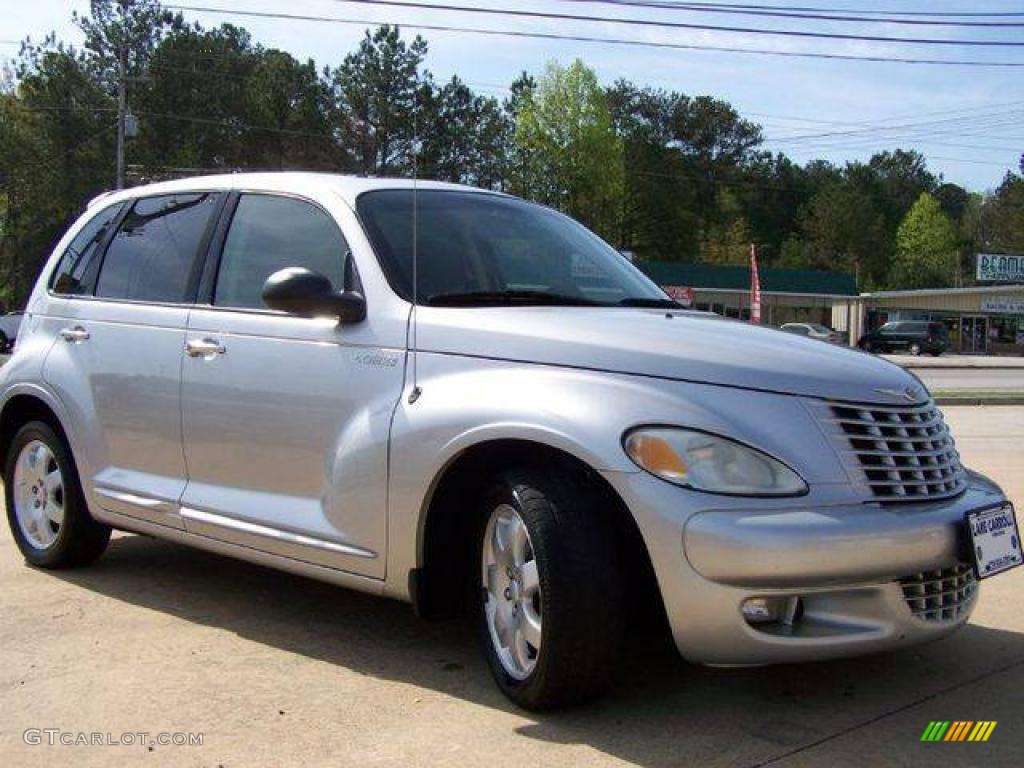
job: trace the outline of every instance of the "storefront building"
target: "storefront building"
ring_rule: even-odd
[[[831,325],[834,305],[835,301],[848,301],[857,298],[856,283],[851,275],[833,271],[760,268],[759,273],[761,286],[762,324],[776,327],[788,322],[811,322]],[[637,261],[636,265],[671,295],[694,309],[714,312],[726,317],[749,320],[751,275],[749,267],[740,266],[648,261]]]
[[[926,320],[943,322],[949,330],[950,352],[964,354],[1024,355],[1024,283],[943,289],[866,293],[852,299],[837,300],[833,306],[831,324],[834,329],[848,332],[853,343],[864,334],[892,320]]]

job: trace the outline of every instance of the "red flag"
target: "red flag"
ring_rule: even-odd
[[[761,324],[761,292],[756,253],[756,245],[751,244],[750,258],[751,278],[750,323],[755,324]]]

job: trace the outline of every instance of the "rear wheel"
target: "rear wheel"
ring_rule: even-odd
[[[574,472],[561,473],[531,469],[515,469],[500,474],[485,492],[478,551],[478,617],[484,652],[499,688],[516,703],[528,709],[547,709],[591,699],[609,686],[617,670],[624,625],[624,606],[621,575],[607,511],[599,499]]]
[[[908,352],[913,356],[918,356],[921,354],[922,348],[920,344],[916,342],[910,344]]]
[[[17,432],[10,446],[4,477],[6,505],[10,527],[15,540],[25,559],[34,565],[47,568],[59,568],[80,565],[93,561],[105,551],[110,535],[110,529],[92,519],[85,502],[74,463],[65,442],[45,422],[29,422]]]

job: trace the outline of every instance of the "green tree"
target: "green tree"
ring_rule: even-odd
[[[0,206],[3,210],[3,226],[0,232],[0,296],[8,308],[22,305],[57,236],[89,199],[110,184],[113,150],[113,103],[93,77],[81,52],[58,44],[52,36],[40,45],[24,44],[16,66],[17,85],[0,96]]]
[[[935,197],[927,193],[922,193],[910,210],[898,229],[896,241],[896,257],[893,264],[891,282],[896,287],[903,289],[938,287],[948,286],[954,279],[957,271],[958,237],[953,223],[943,211]]]
[[[799,228],[802,247],[803,263],[787,265],[821,269],[832,269],[851,272],[859,277],[875,264],[880,253],[886,253],[887,247],[884,219],[870,196],[843,182],[834,182],[819,190],[802,209],[799,216]],[[788,257],[794,257],[791,250]]]
[[[456,76],[440,89],[429,88],[421,102],[422,117],[420,171],[426,177],[458,183],[465,183],[487,188],[495,188],[501,185],[504,174],[505,160],[504,143],[508,134],[508,119],[496,99],[477,95]]]
[[[239,167],[260,167],[259,152],[254,155],[246,126],[254,121],[247,113],[247,81],[252,77],[257,61],[257,53],[248,32],[231,24],[207,31],[197,26],[175,30],[163,39],[154,51],[135,98],[140,124],[140,132],[131,156],[133,161],[141,166],[142,179]]]
[[[515,136],[520,166],[514,169],[511,188],[517,193],[560,209],[580,220],[612,242],[619,242],[623,184],[623,142],[615,131],[606,99],[594,72],[577,59],[567,69],[551,62],[535,88],[524,92],[517,119]]]
[[[984,250],[999,253],[1024,254],[1024,176],[1008,172],[995,192],[985,199],[980,216],[981,235],[979,241]]]
[[[398,27],[385,25],[373,32],[367,31],[355,52],[346,56],[342,64],[332,72],[332,86],[335,105],[334,123],[343,145],[353,153],[356,167],[361,173],[380,175],[407,174],[411,172],[414,147],[421,129],[418,123],[423,116],[423,101],[432,93],[431,76],[420,69],[428,48],[426,41],[418,36],[409,44],[401,39]]]
[[[131,85],[138,82],[144,73],[154,50],[166,29],[173,24],[183,24],[183,19],[164,10],[157,0],[90,0],[90,15],[83,16],[73,13],[74,20],[84,34],[88,62],[102,86],[127,110]],[[118,147],[124,149],[115,154],[116,182],[120,187],[125,179],[122,163],[127,158],[126,122],[126,118],[118,120]]]
[[[330,92],[328,84],[319,77],[315,63],[311,60],[301,63],[284,51],[256,48],[251,74],[244,80],[243,97],[246,120],[249,125],[258,126],[247,133],[250,156],[257,164],[270,167],[335,170],[344,165],[331,131],[330,114]]]

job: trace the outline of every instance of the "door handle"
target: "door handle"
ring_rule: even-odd
[[[223,355],[226,351],[226,347],[217,340],[212,338],[207,337],[202,339],[193,339],[186,342],[185,350],[189,356],[210,359],[217,355]]]
[[[87,340],[91,337],[89,333],[82,325],[75,325],[77,326],[63,328],[58,332],[61,338],[70,343],[79,343]]]

